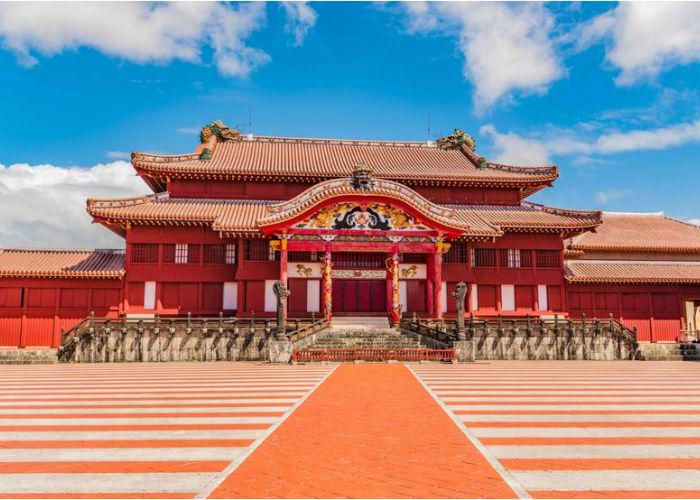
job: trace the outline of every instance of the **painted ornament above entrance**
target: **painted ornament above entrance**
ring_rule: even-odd
[[[381,203],[369,203],[362,205],[350,202],[344,202],[326,207],[293,226],[298,229],[364,230],[393,231],[430,231],[432,229],[416,221],[414,217],[394,205]]]

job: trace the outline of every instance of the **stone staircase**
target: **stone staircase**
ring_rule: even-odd
[[[12,348],[10,349],[0,349],[0,365],[17,364],[46,364],[57,363],[58,359],[56,349],[28,349]]]
[[[327,349],[440,349],[448,347],[443,345],[437,345],[434,340],[409,333],[402,333],[398,330],[390,328],[388,319],[384,317],[342,317],[333,319],[332,327],[318,334],[313,342],[303,348],[305,349],[318,350]]]
[[[639,350],[639,358],[643,360],[652,361],[658,360],[669,361],[700,361],[700,344],[696,343],[640,343]]]

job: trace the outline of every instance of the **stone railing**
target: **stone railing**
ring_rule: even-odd
[[[529,316],[516,318],[477,319],[472,316],[465,321],[465,341],[458,341],[458,326],[456,320],[412,319],[402,319],[401,328],[404,332],[411,332],[443,342],[451,342],[458,347],[458,361],[483,360],[536,360],[608,360],[637,359],[637,339],[636,330],[631,330],[612,317],[603,320],[582,318],[578,319],[562,319],[556,316],[552,320]]]
[[[116,362],[245,360],[269,361],[269,346],[275,341],[276,321],[269,318],[231,318],[220,315],[216,317],[161,317],[157,315],[147,318],[97,318],[91,315],[67,332],[62,333],[62,341],[58,351],[59,362]],[[320,326],[320,320],[291,319],[286,322],[286,333],[288,337],[293,337]]]

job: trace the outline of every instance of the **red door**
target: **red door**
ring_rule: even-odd
[[[333,308],[336,313],[360,313],[383,312],[386,310],[386,283],[382,280],[339,280],[333,280]]]
[[[409,314],[414,312],[418,313],[422,313],[426,312],[426,282],[423,280],[406,280],[407,296],[407,310]]]

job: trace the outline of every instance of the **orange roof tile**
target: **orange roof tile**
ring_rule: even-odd
[[[644,283],[700,283],[700,262],[620,261],[566,260],[565,273],[568,281],[575,283],[623,283],[627,284]]]
[[[200,160],[198,154],[180,155],[154,155],[142,153],[132,153],[132,163],[136,168],[154,176],[179,175],[196,177],[245,178],[274,178],[319,180],[346,176],[357,163],[364,162],[371,166],[376,176],[395,180],[445,184],[466,183],[530,185],[528,192],[533,192],[558,177],[556,166],[536,167],[520,167],[491,163],[485,168],[479,168],[480,157],[467,148],[444,149],[422,142],[397,142],[269,137],[255,137],[241,141],[215,142],[211,160]]]
[[[475,206],[465,205],[452,207],[457,208],[457,216],[461,218],[467,216],[473,217],[478,216],[492,225],[505,231],[523,231],[537,230],[575,232],[586,231],[594,228],[601,223],[601,213],[596,211],[587,211],[563,209],[525,202],[520,205],[514,206]]]
[[[572,238],[568,244],[568,248],[575,250],[624,252],[657,252],[680,253],[700,253],[700,227],[664,216],[662,213],[615,213],[605,212],[602,218],[602,224],[597,228],[595,233],[587,233]]]
[[[213,230],[223,232],[257,234],[261,224],[268,225],[302,212],[318,203],[321,197],[333,196],[345,193],[341,187],[329,190],[326,183],[308,190],[320,189],[318,193],[310,192],[309,201],[303,202],[299,199],[273,204],[268,200],[231,200],[170,198],[167,193],[115,200],[88,200],[88,211],[97,221],[120,224],[131,223],[211,226]],[[426,219],[456,228],[468,236],[499,236],[505,231],[552,231],[572,233],[588,230],[599,223],[599,214],[595,212],[570,211],[529,204],[514,207],[456,206],[438,206],[424,199],[425,205],[421,206],[408,196],[411,192],[421,199],[419,195],[405,186],[390,181],[374,180],[378,183],[373,195],[382,194],[404,200],[423,212]],[[386,188],[389,183],[397,185],[406,192],[404,197],[394,189]],[[357,195],[357,190],[351,193]]]
[[[121,278],[124,273],[124,251],[107,249],[87,250],[37,249],[22,249],[0,248],[0,277],[9,278],[29,277],[42,278]]]

